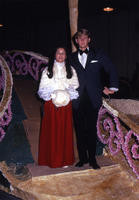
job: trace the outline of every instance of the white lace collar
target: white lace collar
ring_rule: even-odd
[[[57,62],[55,59],[54,63],[53,72],[54,77],[59,79],[60,78],[65,78],[66,76],[65,62],[60,63],[62,62]]]
[[[58,67],[64,67],[65,66],[65,62],[57,62],[55,59],[54,61],[54,65],[56,65]]]

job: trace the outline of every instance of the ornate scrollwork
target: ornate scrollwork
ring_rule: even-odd
[[[41,73],[48,63],[48,58],[39,54],[33,52],[23,51],[19,51],[13,50],[15,51],[5,51],[3,55],[8,64],[10,68],[12,73],[23,75],[25,75],[29,74],[36,80],[40,79],[39,78],[40,73]]]
[[[107,144],[109,148],[111,155],[114,156],[119,153],[119,152],[121,149],[129,165],[132,169],[135,174],[136,174],[137,178],[139,178],[139,166],[136,165],[137,161],[139,158],[139,135],[131,130],[123,130],[121,123],[118,117],[115,116],[109,111],[104,107],[102,106],[99,111],[97,123],[97,133],[99,138],[103,144]]]
[[[39,75],[46,66],[48,62],[48,58],[33,52],[23,51],[7,51],[3,53],[3,56],[0,55],[0,141],[4,138],[5,134],[5,128],[10,122],[12,118],[11,105],[12,88],[13,84],[12,74],[11,73],[18,75],[25,75],[30,74],[35,80],[39,80]]]
[[[1,87],[0,88],[1,95],[2,93],[0,104],[0,141],[2,140],[5,134],[4,126],[8,126],[8,125],[12,118],[11,105],[11,99],[12,91],[13,81],[11,72],[7,64],[2,56],[0,56],[0,66],[1,70],[0,83]]]

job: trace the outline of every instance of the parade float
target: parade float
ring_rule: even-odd
[[[3,176],[6,180],[7,184],[0,184],[1,189],[24,200],[71,200],[85,200],[100,199],[108,200],[114,199],[125,200],[130,199],[137,200],[139,195],[139,181],[138,183],[139,175],[139,100],[123,99],[103,99],[103,104],[99,111],[97,124],[98,136],[101,142],[105,144],[104,155],[108,157],[114,161],[114,165],[103,167],[99,170],[95,170],[91,169],[61,173],[34,177],[30,174],[26,174],[23,176],[16,176],[13,169],[8,167],[5,162],[0,162],[0,170]],[[12,113],[10,108],[12,86],[13,82],[12,79],[13,74],[24,76],[30,74],[36,81],[39,80],[39,75],[48,62],[48,58],[33,52],[13,51],[7,51],[0,57],[1,77],[0,75],[1,85],[1,102],[0,106],[1,110],[0,121],[0,128],[1,140],[3,139],[6,133],[5,128],[9,124],[12,117]]]
[[[42,176],[33,177],[30,173],[23,176],[17,176],[14,172],[14,168],[9,168],[5,162],[0,162],[0,170],[1,174],[5,180],[4,183],[0,182],[0,189],[16,196],[24,200],[101,200],[137,200],[139,197],[139,100],[123,99],[103,99],[103,104],[99,111],[97,125],[98,137],[105,146],[104,151],[104,156],[108,157],[114,161],[114,165],[103,167],[99,170],[90,169]],[[23,75],[21,76],[31,75],[34,80],[38,81],[41,73],[48,62],[48,58],[37,53],[25,51],[20,51],[14,50],[4,52],[0,57],[0,111],[0,141],[2,141],[6,133],[6,128],[9,124],[12,118],[11,105],[11,101],[13,82],[12,76],[15,75]],[[73,36],[77,30],[78,6],[78,0],[69,0],[69,8],[70,20],[71,36]],[[72,51],[76,50],[72,42],[72,44]]]

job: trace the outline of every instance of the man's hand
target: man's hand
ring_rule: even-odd
[[[114,94],[115,91],[113,90],[108,89],[110,88],[104,87],[103,93],[106,95],[113,94]]]

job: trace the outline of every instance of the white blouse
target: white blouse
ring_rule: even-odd
[[[65,62],[61,63],[55,61],[54,63],[53,70],[53,77],[51,78],[49,78],[47,74],[48,74],[48,69],[46,68],[43,70],[41,78],[39,87],[38,94],[40,97],[41,98],[46,101],[51,100],[54,96],[55,92],[62,91],[67,92],[70,97],[70,100],[77,99],[79,95],[77,90],[76,90],[79,86],[79,84],[76,72],[73,67],[72,68],[71,66],[73,75],[70,79],[67,79],[66,75],[67,75],[65,66]]]

